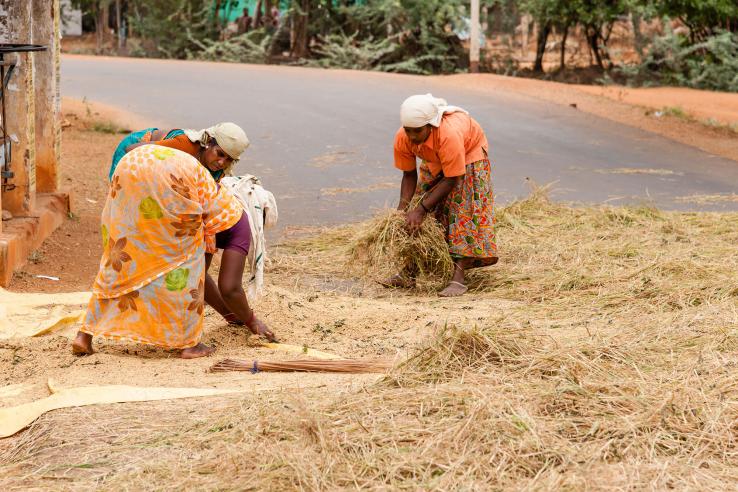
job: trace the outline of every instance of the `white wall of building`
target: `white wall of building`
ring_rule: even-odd
[[[80,36],[82,33],[82,14],[81,10],[72,8],[71,0],[60,0],[61,12],[61,32],[62,36]]]

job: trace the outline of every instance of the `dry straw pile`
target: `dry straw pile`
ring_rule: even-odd
[[[325,389],[265,394],[220,406],[198,419],[149,419],[135,432],[129,431],[130,418],[112,426],[101,411],[86,417],[96,435],[70,439],[69,431],[79,431],[80,414],[68,414],[30,431],[0,458],[0,477],[40,477],[64,456],[105,462],[99,469],[73,469],[71,464],[56,472],[101,488],[338,489],[543,490],[734,489],[738,475],[738,214],[663,213],[651,208],[574,208],[548,202],[543,192],[499,210],[500,266],[475,273],[471,294],[462,302],[500,303],[499,316],[474,326],[441,328],[377,384],[334,397]],[[343,268],[335,259],[348,257],[356,231],[345,227],[283,249],[274,271],[340,275]]]
[[[453,266],[442,225],[432,217],[427,217],[418,233],[412,235],[408,233],[404,214],[395,210],[383,210],[368,221],[348,226],[321,229],[313,232],[309,237],[290,241],[278,247],[272,259],[270,269],[272,273],[283,273],[298,277],[323,277],[327,280],[336,276],[344,276],[348,273],[367,282],[375,283],[399,273],[413,272],[417,279],[417,292],[434,291],[447,284],[453,273]]]
[[[436,286],[447,283],[453,273],[453,265],[445,238],[445,233],[441,224],[432,217],[428,217],[424,220],[420,230],[415,234],[409,234],[406,225],[404,213],[394,210],[387,210],[380,213],[372,220],[356,227],[356,232],[351,241],[349,255],[351,263],[363,267],[364,273],[375,279],[380,280],[404,271],[410,271],[416,274],[420,285],[429,286]]]

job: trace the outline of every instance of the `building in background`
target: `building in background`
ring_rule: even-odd
[[[266,3],[273,5],[278,3],[279,11],[283,13],[290,7],[290,0],[282,0],[269,2],[256,0],[233,0],[223,2],[218,12],[219,19],[225,23],[235,22],[242,14],[244,8],[248,9],[250,15],[253,17],[256,10],[257,3],[260,3],[264,13]]]
[[[61,36],[82,36],[82,11],[72,6],[71,0],[60,0],[60,10],[61,14],[60,21]]]

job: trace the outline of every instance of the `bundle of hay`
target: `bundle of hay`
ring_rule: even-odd
[[[405,213],[395,210],[387,210],[380,213],[373,219],[361,225],[350,246],[349,255],[353,264],[363,267],[365,273],[379,280],[404,271],[414,272],[420,285],[434,288],[446,283],[453,275],[453,263],[449,253],[445,231],[441,224],[431,216],[427,216],[417,234],[411,235],[406,228]]]

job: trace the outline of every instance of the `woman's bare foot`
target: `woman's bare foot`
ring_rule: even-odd
[[[79,356],[89,355],[93,354],[92,343],[92,335],[79,331],[75,339],[72,344],[72,354]]]
[[[191,359],[210,356],[215,352],[215,348],[206,345],[202,343],[198,343],[196,346],[188,348],[182,350],[181,358],[186,359]]]
[[[413,279],[407,278],[399,274],[397,274],[378,282],[383,286],[389,288],[413,288],[415,285],[415,280]]]
[[[455,297],[460,296],[464,294],[468,291],[468,287],[462,283],[457,281],[451,281],[447,287],[442,291],[439,294],[440,297]]]

